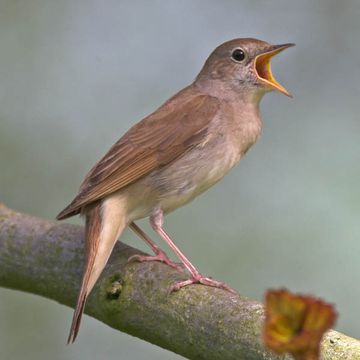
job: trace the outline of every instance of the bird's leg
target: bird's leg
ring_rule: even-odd
[[[155,232],[157,232],[166,242],[171,248],[175,253],[184,265],[186,269],[190,272],[191,278],[187,280],[176,283],[171,289],[171,291],[176,291],[180,289],[185,286],[193,284],[200,283],[204,285],[215,287],[223,289],[233,293],[237,293],[235,291],[225,284],[212,279],[207,277],[204,277],[175,244],[170,237],[165,231],[163,227],[164,216],[162,211],[158,209],[151,215],[150,219],[150,223]]]
[[[155,254],[155,256],[139,255],[134,255],[129,258],[127,262],[136,261],[142,262],[147,261],[159,261],[164,263],[174,268],[179,271],[183,271],[184,269],[182,263],[176,263],[170,260],[165,252],[159,248],[155,242],[137,225],[132,221],[129,226],[137,235],[149,245]]]

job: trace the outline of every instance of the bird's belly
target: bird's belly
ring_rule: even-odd
[[[259,130],[257,127],[256,136],[233,136],[233,138],[219,135],[197,147],[192,149],[176,160],[157,169],[128,187],[129,205],[131,209],[129,217],[133,220],[149,216],[156,208],[160,208],[163,212],[168,213],[186,204],[215,184],[225,176],[239,161],[256,139]]]
[[[239,153],[228,149],[215,147],[206,151],[203,149],[193,150],[167,167],[153,175],[154,183],[158,191],[158,200],[159,206],[166,214],[189,202],[212,186],[224,177],[228,172],[240,159]]]

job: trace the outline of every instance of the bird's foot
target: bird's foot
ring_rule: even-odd
[[[238,293],[233,289],[227,285],[225,283],[214,280],[211,278],[202,276],[201,274],[197,274],[193,276],[190,279],[179,282],[172,286],[170,292],[177,291],[186,286],[194,284],[202,284],[208,286],[219,288],[230,292],[234,294]]]
[[[156,254],[157,255],[152,256],[146,255],[138,255],[138,254],[131,256],[128,260],[128,262],[132,262],[135,261],[139,262],[154,261],[158,261],[164,263],[180,272],[184,272],[184,266],[183,264],[174,262],[168,258],[167,254],[163,251],[162,250],[158,250]]]

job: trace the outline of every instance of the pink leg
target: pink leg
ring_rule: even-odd
[[[164,218],[163,212],[159,209],[152,214],[150,218],[150,223],[155,232],[157,232],[167,243],[179,258],[191,275],[190,279],[180,282],[176,284],[172,287],[172,291],[176,291],[185,286],[197,283],[200,283],[204,285],[220,288],[228,291],[233,293],[237,293],[235,291],[225,284],[204,276],[200,274],[200,273],[196,268],[187,258],[175,244],[170,237],[163,228],[163,224]]]
[[[180,271],[184,270],[182,264],[176,263],[170,260],[165,252],[160,249],[155,242],[151,240],[151,239],[139,226],[132,222],[129,226],[135,233],[149,245],[154,252],[156,256],[135,255],[131,256],[128,260],[128,262],[135,261],[143,262],[146,261],[159,261],[164,263]]]

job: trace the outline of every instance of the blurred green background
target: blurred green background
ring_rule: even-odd
[[[278,80],[294,94],[294,100],[272,92],[261,103],[264,123],[263,135],[246,157],[222,182],[192,203],[167,217],[166,227],[178,244],[203,273],[224,281],[248,296],[261,300],[267,288],[285,286],[294,291],[312,293],[336,304],[339,314],[337,329],[355,337],[360,337],[359,317],[360,227],[360,123],[359,114],[360,2],[331,0],[313,1],[266,0],[228,1],[170,1],[0,0],[0,200],[11,208],[52,219],[74,196],[85,173],[126,130],[194,78],[208,55],[221,42],[237,37],[256,37],[274,43],[295,42],[298,46],[285,52],[274,60],[273,68]],[[0,359],[181,359],[176,355],[116,331],[97,321],[85,316],[79,338],[74,346],[64,346],[73,311],[50,300],[19,292],[0,289]],[[147,248],[128,230],[121,239],[136,247]]]

